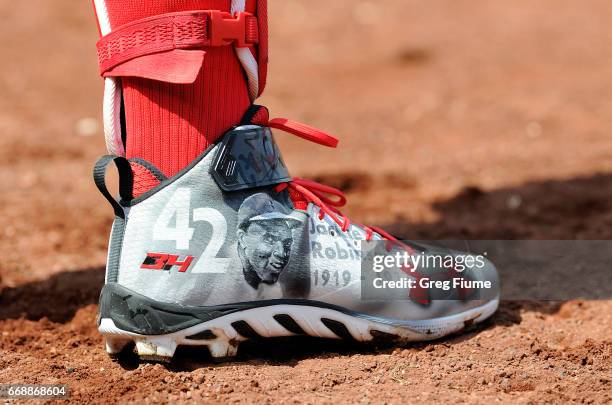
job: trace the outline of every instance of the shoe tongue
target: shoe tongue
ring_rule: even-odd
[[[136,198],[157,186],[166,178],[161,172],[148,162],[139,159],[129,160],[133,173],[133,197]]]

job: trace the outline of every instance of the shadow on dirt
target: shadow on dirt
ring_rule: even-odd
[[[451,199],[434,203],[433,208],[439,215],[440,219],[433,223],[421,224],[409,223],[400,219],[387,225],[388,229],[396,234],[422,240],[445,240],[459,239],[486,240],[530,239],[549,240],[580,239],[603,240],[612,239],[612,174],[601,174],[596,176],[560,181],[548,181],[528,183],[519,187],[507,188],[486,192],[476,187],[468,187]]]
[[[45,317],[54,322],[65,323],[71,320],[79,309],[98,302],[100,290],[104,282],[104,268],[99,267],[75,271],[66,272],[56,274],[45,280],[33,282],[12,288],[4,288],[0,293],[0,320],[23,318],[30,320],[39,320]]]

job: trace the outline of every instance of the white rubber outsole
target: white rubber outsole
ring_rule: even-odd
[[[186,329],[165,335],[153,336],[141,335],[123,330],[117,327],[112,319],[104,318],[100,320],[99,330],[106,340],[106,351],[111,355],[118,355],[129,343],[134,342],[139,357],[144,360],[170,361],[174,355],[176,348],[181,345],[192,346],[207,346],[213,358],[228,358],[236,356],[239,344],[250,338],[240,334],[236,329],[236,323],[247,324],[249,330],[262,337],[278,337],[299,335],[287,329],[276,320],[275,316],[290,316],[304,334],[316,337],[336,339],[349,338],[362,342],[369,342],[381,337],[396,339],[402,342],[414,342],[432,340],[457,332],[472,324],[479,323],[490,317],[498,308],[499,300],[495,299],[479,307],[451,316],[419,321],[396,321],[371,317],[363,317],[353,316],[334,310],[309,306],[289,305],[279,305],[256,308],[233,313]],[[335,332],[330,327],[330,322],[338,327]]]

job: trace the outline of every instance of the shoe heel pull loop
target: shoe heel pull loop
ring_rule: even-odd
[[[121,218],[125,218],[125,213],[121,202],[130,202],[133,198],[132,194],[133,186],[133,173],[129,161],[123,157],[107,155],[99,159],[94,166],[93,175],[94,182],[101,193],[109,202],[113,208],[115,215]],[[107,188],[105,179],[106,175],[106,170],[110,163],[115,163],[119,174],[119,193],[121,200],[120,202],[111,195]]]

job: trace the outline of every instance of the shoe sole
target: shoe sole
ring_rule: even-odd
[[[117,355],[133,342],[139,357],[146,361],[170,362],[178,346],[207,346],[213,359],[228,359],[236,356],[239,344],[249,339],[260,338],[306,335],[323,338],[350,340],[360,342],[395,341],[399,344],[410,342],[434,340],[462,330],[474,324],[482,322],[494,314],[499,304],[499,299],[494,299],[481,306],[450,316],[418,321],[407,321],[379,318],[366,315],[352,315],[337,310],[313,306],[284,304],[247,309],[225,315],[175,332],[158,335],[144,335],[124,330],[118,327],[112,319],[101,317],[98,330],[106,338],[106,352],[113,356]]]

